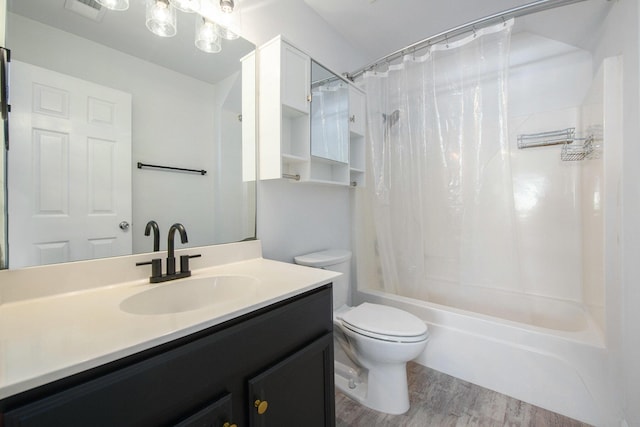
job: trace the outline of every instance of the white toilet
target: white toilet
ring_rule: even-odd
[[[353,307],[347,305],[349,299],[350,267],[351,252],[344,250],[327,250],[294,257],[297,264],[340,272],[344,274],[333,281],[335,376],[335,383],[337,388],[350,397],[366,406],[384,413],[395,414],[405,413],[410,408],[406,371],[406,363],[419,355],[425,348],[428,338],[428,331],[425,323],[415,316],[402,310],[382,305],[366,303]]]

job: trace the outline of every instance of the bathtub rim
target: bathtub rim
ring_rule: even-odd
[[[479,320],[484,327],[470,331],[490,338],[513,342],[509,337],[524,332],[532,334],[532,336],[561,342],[565,341],[598,349],[606,350],[606,340],[597,324],[588,311],[584,310],[587,328],[579,331],[569,331],[547,328],[462,309],[429,301],[420,300],[374,289],[357,289],[355,293],[355,301],[361,303],[366,301],[385,304],[387,299],[397,302],[396,307],[403,309],[417,316],[428,324],[432,324],[463,329],[458,318]],[[445,317],[447,321],[446,325],[442,319],[431,314],[424,316],[430,310]],[[369,295],[373,297],[374,301],[367,297]],[[540,347],[534,347],[538,352]],[[491,325],[496,329],[490,330]]]

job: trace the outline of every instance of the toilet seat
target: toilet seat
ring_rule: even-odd
[[[340,315],[342,326],[356,333],[372,338],[386,341],[412,343],[426,340],[428,333],[427,327],[424,322],[415,316],[407,312],[392,307],[375,304],[364,303]]]

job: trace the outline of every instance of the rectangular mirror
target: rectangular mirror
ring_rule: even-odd
[[[241,38],[233,40],[220,39],[219,53],[206,53],[197,48],[195,40],[203,24],[214,25],[197,14],[177,11],[177,34],[173,37],[158,37],[145,27],[145,1],[132,0],[127,11],[109,11],[93,0],[7,0],[6,46],[11,52],[9,136],[11,145],[7,153],[8,169],[5,215],[9,213],[8,230],[8,266],[12,268],[148,252],[153,249],[153,237],[144,235],[146,223],[152,219],[160,225],[161,250],[166,249],[167,232],[172,223],[181,222],[188,232],[189,247],[232,242],[255,238],[255,158],[254,135],[255,99],[254,45]]]
[[[342,163],[349,163],[349,119],[348,84],[340,77],[316,62],[312,60],[311,65],[311,91],[312,95],[311,110],[311,155],[317,157]]]

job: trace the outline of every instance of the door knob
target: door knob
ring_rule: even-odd
[[[124,231],[127,231],[129,229],[130,225],[127,221],[123,221],[119,224],[119,228]]]
[[[257,409],[258,414],[261,415],[265,413],[267,411],[268,407],[268,403],[267,401],[255,400],[254,405]]]

